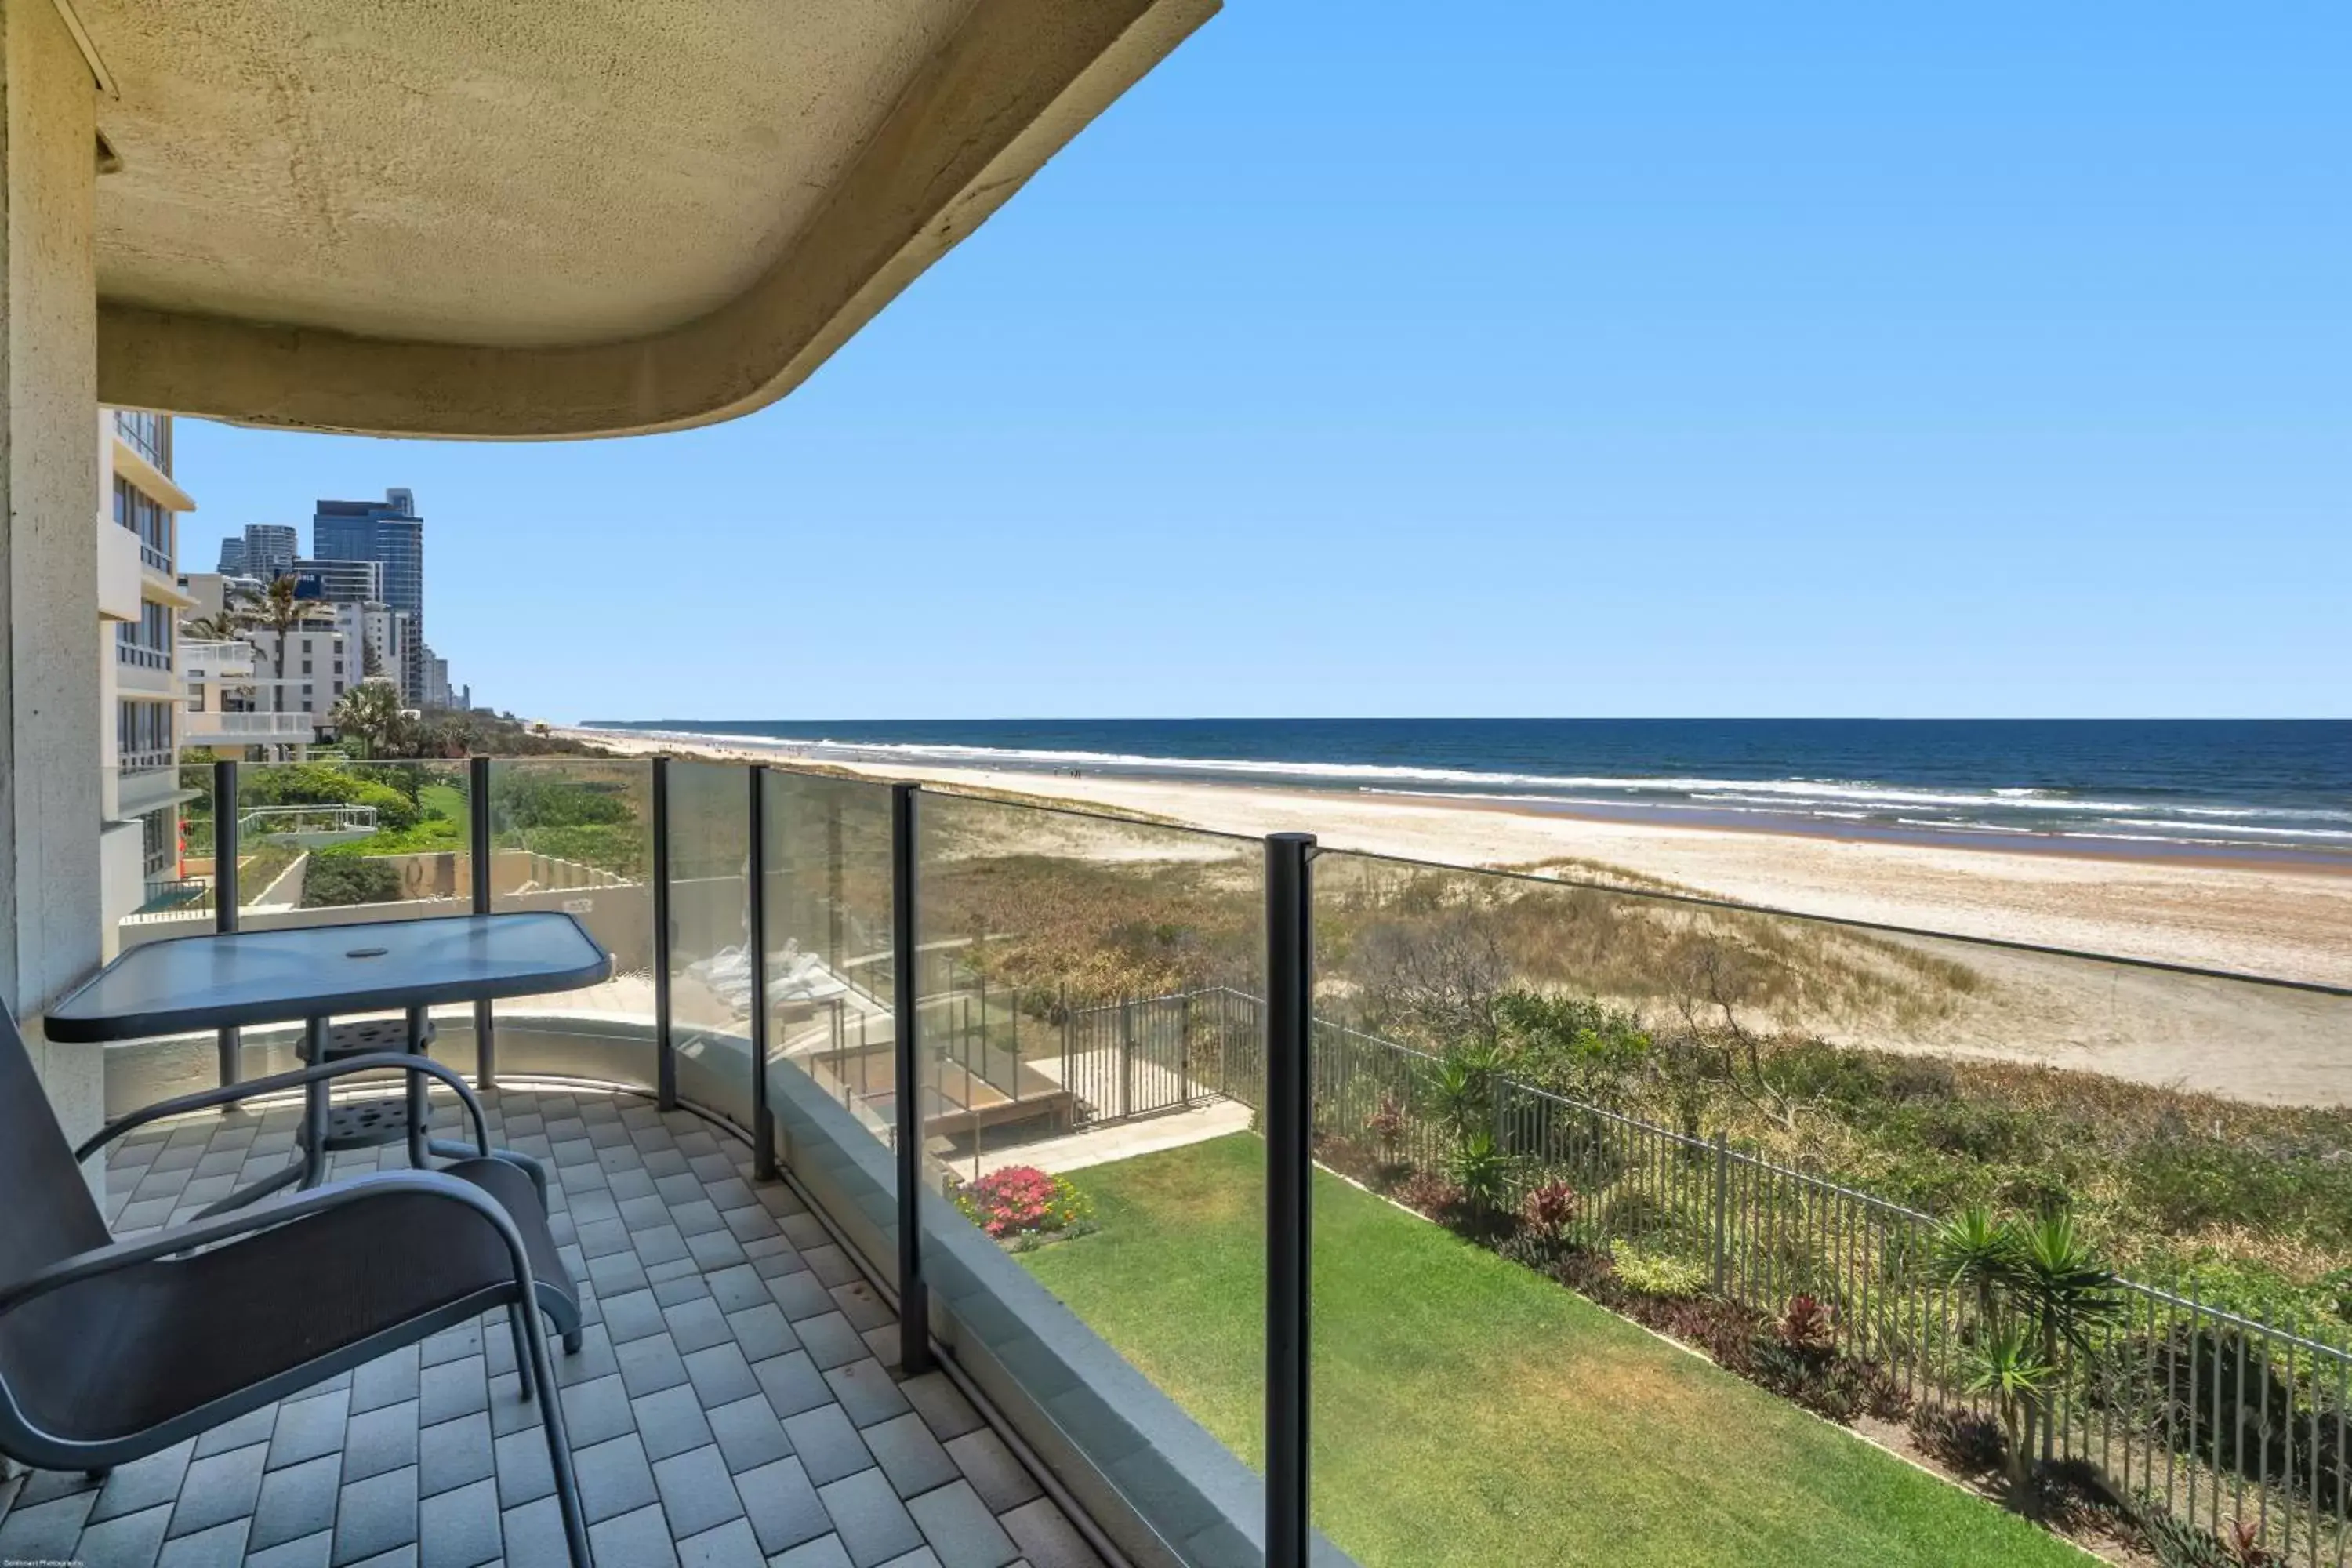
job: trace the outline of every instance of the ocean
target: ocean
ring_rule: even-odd
[[[745,721],[604,721],[604,726],[722,742],[762,741],[814,762],[888,763],[1280,785],[1398,796],[1439,796],[1612,819],[2088,852],[2352,862],[2352,721],[1304,720]]]

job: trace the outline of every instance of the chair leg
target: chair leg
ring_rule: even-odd
[[[521,1374],[519,1379],[520,1397],[527,1403],[533,1398],[533,1380],[530,1368],[528,1338],[524,1321],[530,1309],[519,1305],[509,1307],[508,1313],[518,1370]]]
[[[559,1511],[563,1522],[572,1568],[593,1568],[585,1523],[562,1417],[561,1400],[539,1314],[526,1307],[520,1313],[527,1339],[530,1375],[525,1384],[535,1383],[543,1393],[539,1404]]]

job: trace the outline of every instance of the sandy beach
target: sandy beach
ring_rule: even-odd
[[[1595,820],[1428,798],[1003,771],[862,767],[860,773],[1077,802],[1235,833],[1309,830],[1333,847],[1470,867],[1523,866],[1564,858],[1592,862],[1698,892],[1775,909],[2303,982],[2352,987],[2352,876],[2324,867],[2205,864],[1982,849]],[[2016,1031],[2017,1013],[1958,1020],[1929,1045],[1959,1053],[2041,1061],[2273,1103],[2352,1103],[2352,999],[2257,991],[2126,972],[1982,953],[1981,962],[2035,992],[2036,1028]],[[562,731],[622,754],[695,754],[732,761],[789,761],[785,748],[709,744],[602,730]],[[2083,986],[2051,983],[2051,975],[2106,975],[2095,1002]]]

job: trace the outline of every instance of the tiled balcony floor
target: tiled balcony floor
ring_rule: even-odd
[[[585,1348],[554,1359],[600,1568],[1059,1568],[1101,1563],[1033,1479],[941,1373],[897,1379],[895,1318],[786,1185],[751,1184],[749,1148],[697,1117],[626,1097],[511,1092],[485,1097],[494,1142],[550,1160],[555,1236],[585,1298]],[[497,1314],[331,1380],[96,1480],[79,1474],[29,1473],[0,1522],[0,1562],[47,1559],[103,1568],[249,1563],[256,1568],[464,1568],[563,1563],[561,1534],[534,1407],[520,1401],[509,1335]],[[109,1164],[109,1212],[120,1236],[177,1218],[289,1157],[295,1111],[200,1117],[125,1139]],[[338,1157],[338,1173],[406,1163],[398,1145]]]

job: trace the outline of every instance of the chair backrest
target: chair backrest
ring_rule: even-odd
[[[16,1024],[0,1008],[0,1279],[11,1283],[66,1257],[106,1244],[110,1235],[35,1070]],[[0,1346],[8,1341],[8,1320],[0,1316]]]

